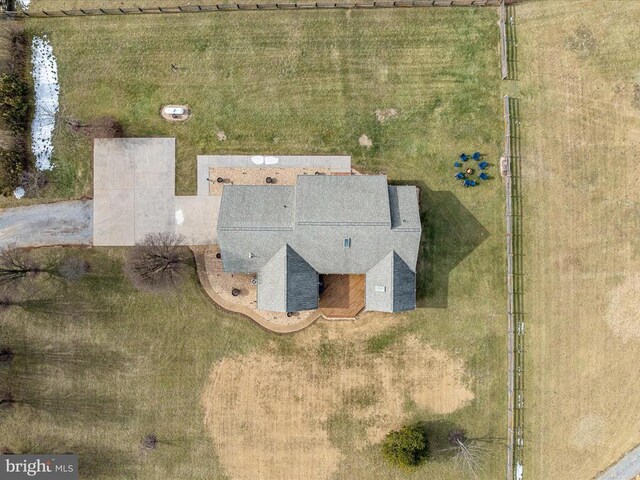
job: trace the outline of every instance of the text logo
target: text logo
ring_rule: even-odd
[[[43,454],[41,455],[0,455],[0,480],[27,480],[31,479],[54,480],[78,480],[78,459],[77,455],[65,455]]]

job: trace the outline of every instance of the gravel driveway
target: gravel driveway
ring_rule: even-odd
[[[76,245],[92,243],[92,217],[93,211],[92,200],[75,200],[53,203],[11,208],[0,210],[0,248],[10,245],[21,247],[34,247],[50,245]]]
[[[631,480],[635,479],[637,475],[640,475],[640,446],[639,446],[629,452],[616,463],[603,473],[598,476],[595,480]]]

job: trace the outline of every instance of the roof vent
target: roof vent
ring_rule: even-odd
[[[346,248],[350,248],[351,246],[351,238],[345,238],[343,244],[345,249]]]

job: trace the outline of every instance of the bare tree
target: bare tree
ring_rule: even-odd
[[[9,247],[0,250],[0,286],[16,283],[25,278],[31,276],[35,276],[42,273],[50,270],[33,259],[32,255],[26,250]]]
[[[444,451],[453,452],[455,461],[459,468],[466,472],[473,478],[478,478],[482,470],[482,461],[487,453],[486,447],[480,443],[480,439],[471,439],[466,436],[465,432],[459,429],[454,429],[448,434],[448,439],[451,446]]]
[[[23,172],[22,178],[21,185],[25,191],[26,197],[37,197],[40,193],[46,186],[48,184],[48,180],[46,175],[43,171],[35,169],[31,169]]]
[[[129,251],[125,269],[128,276],[135,286],[144,290],[161,290],[175,285],[181,277],[187,260],[187,256],[185,248],[181,246],[183,240],[182,236],[170,233],[154,233],[147,236]]]
[[[144,451],[149,451],[154,450],[157,448],[158,440],[156,435],[154,434],[147,434],[143,439],[141,443],[141,449]]]

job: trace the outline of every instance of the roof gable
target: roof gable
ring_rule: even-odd
[[[365,290],[367,310],[387,312],[395,312],[415,309],[416,302],[415,281],[415,274],[396,252],[391,251],[366,273],[366,283]]]
[[[272,256],[258,273],[257,298],[258,309],[263,310],[285,312],[316,309],[318,305],[318,274],[306,261],[289,246],[286,244]]]

